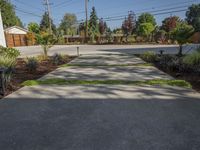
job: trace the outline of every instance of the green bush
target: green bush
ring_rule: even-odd
[[[38,60],[36,58],[32,57],[28,58],[27,57],[26,66],[29,72],[31,72],[36,71],[36,70],[38,66]]]
[[[52,60],[53,64],[55,65],[59,65],[63,63],[64,61],[64,57],[60,54],[55,53],[57,54],[53,55]]]
[[[17,49],[12,48],[8,48],[0,46],[0,68],[5,68],[6,70],[5,78],[6,82],[6,87],[9,82],[10,82],[11,78],[14,68],[14,65],[15,67],[17,57],[21,54],[20,53]]]
[[[16,62],[16,58],[20,55],[20,52],[16,49],[12,48],[8,48],[0,46],[0,67],[5,68],[9,68],[7,69],[12,68],[13,68]]]
[[[145,53],[141,55],[142,59],[146,61],[152,63],[150,62],[155,62],[157,60],[157,56],[154,52],[150,51],[149,51],[145,52]]]
[[[199,47],[196,51],[191,54],[188,55],[184,57],[183,62],[189,65],[196,66],[200,66],[200,49]]]
[[[8,48],[0,46],[0,56],[3,56],[7,58],[12,58],[16,59],[20,54],[20,52],[16,49],[12,48]]]

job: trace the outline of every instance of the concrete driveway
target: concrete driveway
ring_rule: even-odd
[[[39,85],[31,87],[25,87],[3,99],[0,103],[0,150],[98,150],[200,150],[200,94],[190,89],[167,86],[144,86],[122,85]],[[171,77],[153,67],[144,67],[138,68],[127,66],[117,66],[118,64],[133,64],[144,63],[139,58],[121,55],[102,55],[95,54],[91,55],[85,55],[73,61],[72,64],[83,63],[90,65],[101,65],[103,59],[104,65],[115,64],[116,66],[102,66],[85,67],[79,66],[58,69],[41,79],[63,77],[70,81],[72,76],[77,80],[106,80],[106,77],[110,79],[133,80],[143,80],[160,78],[171,79]]]

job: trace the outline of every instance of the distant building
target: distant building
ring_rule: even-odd
[[[6,43],[8,47],[12,47],[25,46],[32,45],[33,42],[30,42],[29,35],[29,34],[28,30],[17,26],[13,26],[8,28],[7,27],[4,31],[5,33]],[[30,43],[32,44],[29,44]]]
[[[19,34],[26,35],[28,32],[29,31],[25,29],[17,26],[14,26],[7,28],[4,30],[6,34]]]

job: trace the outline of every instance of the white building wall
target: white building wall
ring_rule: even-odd
[[[26,34],[28,33],[15,27],[12,28],[6,31],[6,33],[13,34]]]
[[[3,23],[1,14],[1,10],[0,12],[0,45],[6,47],[5,35],[4,34]]]

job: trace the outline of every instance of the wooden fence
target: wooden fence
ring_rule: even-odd
[[[29,42],[26,34],[9,34],[5,33],[5,35],[7,47],[15,47],[24,46],[28,46],[30,42]]]

